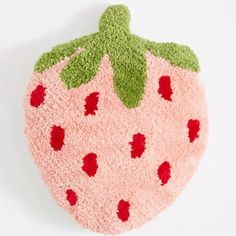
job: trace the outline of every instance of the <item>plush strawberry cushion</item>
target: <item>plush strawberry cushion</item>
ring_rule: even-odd
[[[94,231],[113,234],[141,226],[148,220],[160,212],[173,202],[191,177],[200,159],[206,144],[207,128],[207,112],[204,92],[198,78],[199,66],[196,56],[188,47],[172,43],[157,43],[146,40],[130,33],[129,28],[130,17],[127,7],[120,5],[116,5],[107,8],[101,18],[98,32],[55,47],[49,52],[42,55],[36,64],[34,73],[28,87],[24,105],[25,111],[25,128],[33,158],[57,203],[71,214],[79,224]]]

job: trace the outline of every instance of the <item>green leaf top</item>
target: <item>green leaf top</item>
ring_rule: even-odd
[[[128,8],[122,5],[114,5],[107,8],[101,17],[99,24],[99,32],[72,41],[53,48],[51,52],[46,53],[41,56],[35,66],[35,71],[42,72],[54,65],[66,57],[72,56],[79,47],[86,49],[78,55],[74,55],[70,60],[66,67],[61,71],[61,78],[68,89],[75,88],[92,80],[96,74],[101,61],[104,55],[108,54],[111,62],[114,74],[114,86],[116,94],[127,108],[135,108],[139,105],[144,93],[145,84],[147,77],[146,72],[147,64],[145,54],[148,50],[156,56],[166,59],[171,64],[178,67],[196,72],[199,71],[198,59],[190,48],[173,43],[157,43],[146,40],[130,33],[129,25],[130,21],[130,16]]]

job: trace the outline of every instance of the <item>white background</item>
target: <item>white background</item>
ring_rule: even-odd
[[[236,82],[236,1],[224,0],[199,0],[195,1],[187,0],[170,1],[166,0],[119,1],[65,0],[41,0],[37,1],[29,0],[0,0],[0,145],[1,149],[0,158],[0,234],[55,234],[96,235],[78,226],[63,209],[59,208],[51,196],[30,156],[23,130],[23,97],[35,62],[42,52],[46,51],[56,44],[96,31],[99,17],[106,6],[110,3],[124,3],[129,6],[132,16],[131,28],[133,32],[143,37],[157,41],[172,41],[189,45],[199,57],[201,68],[201,78],[205,88],[208,102],[210,126],[209,143],[202,161],[193,178],[173,205],[157,217],[141,228],[127,233],[124,235],[197,234],[236,234]]]

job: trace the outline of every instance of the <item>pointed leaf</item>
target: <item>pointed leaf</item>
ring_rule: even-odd
[[[114,80],[115,90],[118,96],[127,108],[132,108],[136,107],[139,105],[144,93],[144,89],[146,80],[146,60],[144,51],[142,48],[134,47],[139,45],[134,44],[132,39],[125,45],[119,46],[119,51],[115,48],[110,49],[109,53],[112,64],[114,76]]]
[[[199,65],[198,59],[194,53],[189,47],[181,45],[174,43],[157,43],[146,40],[145,39],[145,43],[146,49],[156,56],[159,56],[169,61],[171,65],[177,66],[181,68],[191,70],[197,72],[200,70]]]
[[[87,47],[83,52],[76,56],[72,58],[71,59],[65,68],[62,70],[61,75],[62,80],[68,88],[74,88],[79,86],[82,84],[88,83],[96,74],[102,58],[105,55],[104,50],[92,44],[89,48]]]
[[[88,41],[93,39],[96,34],[97,33],[93,34],[76,39],[64,44],[62,44],[52,48],[52,50],[41,55],[41,56],[36,63],[35,66],[34,70],[38,72],[42,72],[54,65],[65,58],[67,56],[71,56],[79,47],[83,48]]]

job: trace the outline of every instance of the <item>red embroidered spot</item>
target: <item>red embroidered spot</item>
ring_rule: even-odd
[[[143,134],[139,133],[133,135],[133,141],[128,143],[131,145],[131,156],[132,158],[141,157],[141,156],[143,153],[145,149],[145,136]]]
[[[162,76],[159,80],[159,87],[158,92],[161,96],[163,98],[169,101],[172,101],[171,96],[173,94],[171,86],[171,81],[169,76]]]
[[[82,170],[90,177],[94,176],[96,173],[98,167],[97,162],[97,155],[93,153],[90,153],[86,155],[83,159],[83,163]]]
[[[199,120],[194,120],[190,119],[188,122],[187,126],[189,130],[188,135],[190,142],[192,142],[199,137],[198,133],[200,129],[200,124]]]
[[[97,104],[99,99],[99,94],[98,92],[94,92],[90,94],[85,98],[85,106],[84,104],[85,110],[85,114],[84,112],[85,116],[86,116],[90,114],[91,115],[95,115],[95,111],[98,110]]]
[[[51,134],[50,143],[52,148],[56,151],[62,150],[61,149],[64,144],[65,130],[60,126],[56,126],[54,125],[51,129]]]
[[[31,94],[30,101],[31,106],[38,107],[44,102],[44,98],[46,94],[45,93],[45,87],[41,85],[38,85],[32,92]]]
[[[162,163],[159,167],[157,172],[158,176],[162,183],[161,185],[162,185],[166,184],[169,180],[171,176],[171,172],[170,170],[171,166],[170,166],[169,162],[166,161]]]
[[[121,201],[120,199],[117,209],[117,214],[119,219],[124,222],[128,220],[130,214],[129,211],[130,206],[129,202],[122,199]]]
[[[66,190],[66,196],[67,194],[66,198],[70,205],[73,206],[77,203],[77,196],[75,192],[71,189],[67,189],[69,190]]]

